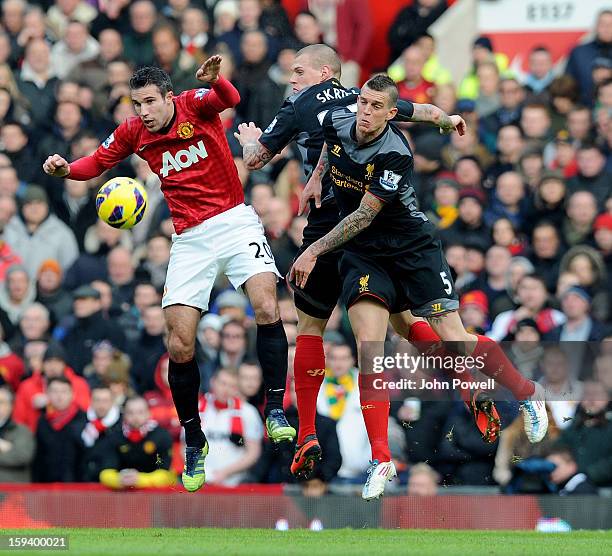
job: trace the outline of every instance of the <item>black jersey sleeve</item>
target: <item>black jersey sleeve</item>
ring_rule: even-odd
[[[406,122],[410,121],[414,113],[414,106],[412,102],[399,99],[397,103],[398,112],[392,121],[397,122]]]
[[[410,176],[411,158],[397,153],[389,153],[382,156],[377,157],[374,162],[374,172],[371,183],[369,188],[369,192],[381,200],[386,203],[393,201],[402,187],[409,182]]]
[[[286,100],[275,117],[261,135],[259,141],[269,150],[274,153],[278,153],[287,145],[292,141],[299,132],[296,110],[293,101]]]

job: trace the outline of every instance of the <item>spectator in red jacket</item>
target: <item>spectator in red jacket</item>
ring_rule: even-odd
[[[66,365],[64,351],[62,347],[56,344],[50,344],[45,353],[41,372],[37,372],[21,384],[16,394],[13,418],[16,422],[27,426],[34,432],[42,410],[48,406],[48,399],[46,391],[48,382],[51,378],[63,376],[71,382],[75,402],[84,412],[88,409],[90,401],[90,392],[87,382],[81,377],[77,376],[71,368]]]

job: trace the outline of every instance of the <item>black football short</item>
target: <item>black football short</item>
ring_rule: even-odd
[[[439,315],[459,308],[458,298],[454,288],[450,270],[438,241],[433,239],[428,244],[413,251],[391,256],[351,251],[344,251],[340,263],[340,273],[343,279],[342,299],[347,309],[358,300],[368,296],[381,302],[392,314],[409,310],[416,316],[425,317]]]
[[[320,319],[328,319],[339,300],[342,289],[342,282],[339,272],[339,264],[342,253],[339,249],[319,257],[309,277],[304,289],[298,288],[292,283],[289,284],[294,292],[294,301],[297,308],[308,315]],[[300,256],[306,248],[329,232],[339,222],[338,210],[334,203],[312,211],[309,215],[308,224],[305,229],[303,243],[296,257]]]

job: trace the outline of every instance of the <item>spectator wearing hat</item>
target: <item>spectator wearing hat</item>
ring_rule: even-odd
[[[572,286],[565,291],[561,299],[561,308],[566,318],[565,323],[551,330],[544,336],[544,340],[549,340],[554,342],[565,341],[585,342],[589,341],[594,342],[598,342],[602,340],[604,336],[604,330],[602,324],[592,319],[590,315],[592,299],[588,292],[583,288],[579,286]]]
[[[480,85],[477,70],[480,64],[485,63],[493,62],[497,67],[499,74],[503,74],[507,70],[509,61],[507,56],[501,52],[495,53],[491,39],[486,36],[479,36],[474,40],[472,51],[472,65],[467,75],[461,82],[459,86],[458,95],[461,98],[467,98],[475,100],[478,96]]]
[[[601,11],[598,16],[595,28],[595,37],[593,41],[574,47],[570,53],[565,72],[573,77],[579,85],[581,96],[581,102],[586,106],[592,105],[594,87],[592,71],[593,66],[593,62],[596,58],[603,57],[612,60],[612,10],[607,9]]]
[[[248,298],[240,292],[233,290],[226,290],[219,294],[212,305],[211,312],[215,313],[227,320],[232,320],[240,322],[244,322],[249,308]]]
[[[440,238],[444,244],[449,244],[454,243],[479,245],[485,250],[490,244],[490,232],[483,219],[483,210],[485,203],[485,197],[481,190],[467,188],[460,191],[458,208],[459,212],[459,216],[451,226],[440,232]]]
[[[45,410],[40,416],[36,424],[36,451],[32,466],[32,478],[34,482],[75,482],[80,479],[83,453],[84,453],[81,432],[86,423],[86,416],[84,412],[79,406],[75,399],[72,384],[69,379],[63,376],[56,376],[49,379],[46,391],[47,402]]]
[[[541,344],[542,334],[538,331],[538,326],[535,320],[531,318],[525,318],[517,322],[514,328],[514,332],[510,335],[512,344],[509,347],[508,355],[512,362],[524,377],[533,380],[538,374],[541,360],[544,350]]]
[[[32,304],[36,295],[36,291],[29,278],[29,274],[25,266],[18,264],[14,264],[7,270],[6,279],[0,290],[0,307],[7,316],[11,324],[16,325],[21,317],[26,308]]]
[[[14,393],[6,386],[0,386],[0,482],[19,483],[25,483],[30,482],[30,465],[34,455],[35,445],[32,433],[28,428],[13,421],[12,416]]]
[[[532,235],[532,251],[529,258],[533,264],[534,271],[544,278],[548,291],[554,291],[557,283],[557,278],[559,274],[561,255],[563,251],[558,229],[556,225],[549,221],[543,220],[534,227]]]
[[[88,482],[97,482],[102,468],[102,463],[106,457],[105,453],[108,445],[108,438],[115,434],[121,425],[121,416],[119,407],[114,402],[112,392],[108,386],[99,386],[91,390],[91,404],[87,411],[87,422],[81,433],[81,437],[84,447],[83,466],[81,480]]]
[[[72,309],[72,296],[62,285],[62,281],[63,273],[60,264],[55,259],[47,259],[42,262],[37,274],[37,292],[36,301],[44,305],[51,313],[53,322],[57,323],[71,313]]]
[[[72,293],[74,298],[73,305],[74,319],[66,325],[67,329],[62,332],[62,342],[69,354],[68,361],[77,374],[81,375],[86,365],[91,361],[93,344],[101,340],[108,340],[116,347],[122,350],[125,342],[123,332],[102,315],[101,306],[100,292],[90,286],[81,286]]]
[[[429,220],[442,230],[447,228],[453,224],[459,215],[457,207],[459,196],[459,187],[456,181],[451,178],[439,178],[435,183],[433,193],[433,199],[430,210],[426,213]]]
[[[219,351],[217,355],[217,359],[214,367],[219,368],[223,367],[231,369],[237,369],[246,360],[248,347],[247,338],[247,333],[244,326],[237,320],[231,320],[224,323],[221,329],[220,336],[221,338]]]
[[[152,419],[146,400],[141,397],[132,397],[126,401],[121,429],[110,435],[99,479],[102,484],[112,489],[164,487],[174,485],[177,477],[170,469],[172,454],[172,443],[170,434]]]
[[[63,269],[67,269],[76,259],[78,255],[78,246],[72,231],[54,215],[49,213],[49,204],[47,194],[41,186],[31,185],[27,189],[23,200],[23,204],[20,214],[13,217],[7,225],[4,232],[4,240],[11,245],[17,254],[21,257],[30,276],[36,276],[42,262],[50,258],[57,260]]]
[[[599,209],[603,209],[606,201],[612,194],[612,175],[606,171],[606,159],[599,147],[592,143],[583,143],[577,151],[577,156],[578,174],[568,181],[568,189],[570,193],[581,191],[587,191],[594,195]]]
[[[62,377],[69,381],[72,386],[72,393],[75,401],[81,409],[86,410],[90,402],[90,391],[85,379],[76,375],[70,367],[66,365],[66,356],[64,350],[59,344],[51,343],[45,352],[41,372],[35,372],[31,377],[24,380],[18,388],[15,400],[14,420],[27,426],[34,432],[41,412],[48,404],[47,385],[52,378]]]
[[[460,307],[459,312],[465,328],[475,334],[482,334],[489,328],[488,316],[489,306],[489,302],[485,293],[479,290],[473,290],[462,295],[460,299]]]

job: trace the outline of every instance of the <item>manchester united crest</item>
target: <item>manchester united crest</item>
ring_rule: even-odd
[[[178,124],[177,132],[178,136],[182,139],[188,139],[194,136],[194,128],[193,124],[187,121],[188,122],[183,122]]]

